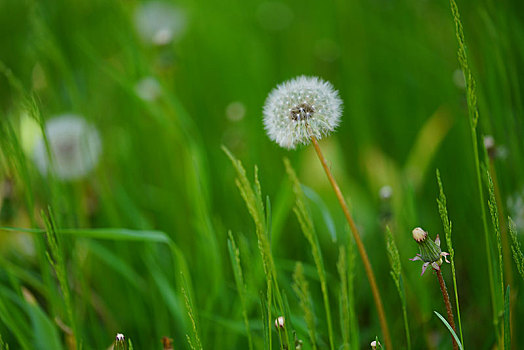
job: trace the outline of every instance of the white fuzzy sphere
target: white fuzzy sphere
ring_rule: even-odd
[[[339,97],[338,93],[331,84],[317,77],[301,76],[278,85],[270,94],[266,100],[263,111],[265,128],[270,138],[284,148],[293,149],[299,144],[308,144],[312,135],[320,139],[332,132],[339,125],[342,109],[342,101]]]
[[[37,167],[42,174],[46,175],[51,172],[60,179],[65,180],[72,180],[84,177],[95,167],[102,149],[101,141],[98,131],[83,118],[73,114],[66,114],[51,119],[46,122],[45,131],[50,150],[52,161],[49,159],[44,140],[42,136],[36,142],[33,153],[33,158]]]
[[[150,1],[140,4],[137,8],[135,14],[135,25],[139,35],[144,42],[156,45],[165,45],[180,38],[186,29],[186,24],[187,20],[184,12],[180,9],[169,2],[161,1]]]

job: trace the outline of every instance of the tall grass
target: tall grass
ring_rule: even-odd
[[[69,1],[0,0],[0,109],[0,349],[108,349],[114,342],[116,332],[125,334],[128,349],[161,349],[164,337],[173,339],[173,349],[277,349],[366,348],[381,330],[363,266],[339,207],[311,148],[300,148],[291,154],[273,145],[264,133],[261,120],[263,100],[276,83],[302,74],[318,76],[333,83],[344,102],[344,114],[337,133],[320,142],[328,167],[344,192],[374,270],[395,348],[436,349],[449,344],[446,328],[432,312],[439,307],[439,290],[432,279],[407,262],[413,246],[408,230],[420,221],[433,231],[443,226],[452,260],[451,274],[443,268],[457,312],[457,340],[470,348],[518,347],[518,331],[524,315],[524,304],[519,302],[524,285],[521,215],[507,199],[518,198],[524,176],[522,77],[524,38],[520,1],[451,1],[451,17],[448,4],[434,1],[338,1],[332,2],[176,0],[176,4],[185,11],[187,27],[180,39],[160,47],[141,41],[134,24],[135,10],[145,1],[88,0]],[[83,178],[67,182],[50,174],[41,174],[34,161],[33,143],[51,118],[62,113],[79,114],[99,130],[103,148],[97,167]],[[488,222],[495,206],[482,165],[485,159],[478,137],[490,133],[502,151],[492,162],[492,176],[504,266],[501,276],[496,221]],[[281,157],[289,157],[303,194],[299,217],[307,230],[305,236],[294,209],[299,203]],[[158,96],[146,100],[136,92],[137,83],[147,76],[158,82]],[[444,185],[437,196],[442,223],[434,213],[435,184],[430,170],[439,167]],[[506,253],[504,231],[508,214],[514,219],[507,232],[513,259]],[[387,185],[393,190],[389,200],[380,199],[379,189]],[[388,239],[381,213],[385,213],[395,241]],[[286,327],[276,329],[274,321],[284,315]],[[465,89],[457,77],[457,67],[464,73]],[[388,264],[388,254],[397,251],[394,264]],[[510,278],[511,268],[523,278]],[[222,144],[230,151],[230,157],[224,156]]]

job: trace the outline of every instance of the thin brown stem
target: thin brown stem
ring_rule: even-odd
[[[319,159],[334,190],[349,225],[364,265],[366,274],[369,281],[372,293],[374,298],[385,343],[386,349],[391,350],[393,349],[389,331],[381,297],[377,286],[376,281],[369,259],[357,228],[353,220],[341,191],[328,166],[319,146],[318,142],[315,136],[311,136],[311,139]]]
[[[440,270],[441,269],[437,270],[436,271],[438,278],[440,287],[446,307],[448,322],[456,334],[456,329],[454,321],[454,318],[450,301],[446,286],[441,272]],[[455,350],[459,350],[458,345],[455,339],[452,334],[453,348]]]

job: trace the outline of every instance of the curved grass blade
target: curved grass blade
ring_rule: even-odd
[[[443,316],[441,315],[436,311],[433,312],[440,318],[440,319],[444,324],[452,335],[457,343],[460,349],[461,350],[463,350],[463,348],[462,344],[458,338],[458,337],[452,328]]]

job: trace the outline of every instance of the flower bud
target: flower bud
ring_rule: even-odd
[[[419,244],[420,254],[421,257],[424,262],[428,262],[433,263],[441,260],[441,249],[439,245],[435,242],[430,239],[427,239],[428,234],[422,228],[418,227],[412,231],[414,240]]]
[[[412,233],[413,237],[413,239],[419,243],[423,242],[426,238],[427,236],[427,232],[425,232],[422,228],[418,227],[414,229],[413,229]]]
[[[276,330],[284,328],[285,322],[285,318],[282,316],[280,316],[275,319],[275,327],[278,329]]]
[[[379,341],[377,340],[373,340],[370,344],[372,350],[380,349],[381,347],[381,345]]]

